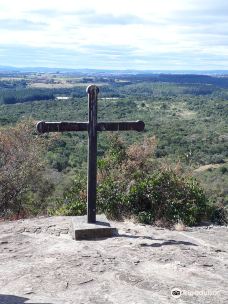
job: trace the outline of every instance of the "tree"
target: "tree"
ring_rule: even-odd
[[[34,122],[30,120],[31,121],[24,121],[14,126],[0,129],[0,216],[5,218],[12,217],[18,218],[29,215],[39,213],[45,210],[46,197],[51,193],[53,186],[48,182],[44,176],[45,167],[44,156],[44,152],[46,149],[47,141],[35,134]]]

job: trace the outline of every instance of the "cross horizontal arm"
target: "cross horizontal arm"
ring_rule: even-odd
[[[58,132],[83,131],[87,131],[88,129],[88,123],[86,122],[71,122],[67,121],[59,122],[49,122],[41,121],[37,123],[37,131],[40,133]],[[97,131],[128,131],[132,130],[137,131],[139,132],[144,130],[145,126],[144,122],[138,120],[138,121],[116,122],[101,122],[97,123]]]
[[[139,132],[144,130],[145,126],[144,122],[137,120],[139,121],[135,121],[117,122],[99,122],[97,125],[97,131],[128,131],[132,130],[137,131]]]
[[[41,121],[39,122],[38,122],[36,127],[38,132],[40,133],[57,132],[76,131],[87,131],[88,127],[88,123],[86,122],[70,122],[66,121],[62,122],[47,122]]]

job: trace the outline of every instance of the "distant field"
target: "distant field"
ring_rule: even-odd
[[[34,88],[52,89],[61,88],[67,88],[82,87],[86,87],[90,84],[82,82],[76,83],[67,83],[67,82],[48,84],[50,83],[43,83],[35,82],[37,83],[32,83],[27,87]],[[106,83],[97,83],[96,85],[100,86],[104,86],[108,84]]]
[[[17,77],[0,77],[0,80],[3,81],[16,81],[23,80],[26,78],[19,76]]]
[[[42,83],[36,82],[38,83],[33,83],[29,84],[29,86],[27,87],[34,88],[41,88],[46,89],[63,88],[72,88],[76,86],[75,84],[67,83],[53,83],[55,84],[47,83]],[[82,86],[82,84],[79,85]]]

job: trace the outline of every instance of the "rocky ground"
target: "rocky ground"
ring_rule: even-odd
[[[119,230],[119,235],[108,239],[88,241],[74,241],[71,237],[71,217],[54,217],[52,218],[42,218],[0,223],[0,304],[22,304],[26,303],[41,304],[115,304],[206,303],[228,303],[228,227],[219,227],[213,226],[192,228],[185,231],[174,231],[136,224],[130,222],[112,223]]]

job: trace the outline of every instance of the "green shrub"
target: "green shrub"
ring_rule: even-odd
[[[42,137],[37,136],[34,132],[35,122],[31,120],[23,121],[14,126],[7,127],[2,127],[0,130],[0,217],[16,219],[41,214],[46,214],[47,208],[47,200],[54,188],[54,185],[45,177],[46,169],[46,164],[43,155],[46,153],[49,140],[44,141]]]
[[[135,218],[140,222],[150,224],[159,222],[169,226],[181,221],[186,225],[194,225],[199,223],[209,214],[208,207],[208,201],[203,190],[199,184],[194,178],[184,175],[182,169],[178,164],[173,169],[169,166],[153,161],[152,157],[155,152],[155,138],[145,139],[142,145],[133,145],[127,148],[123,145],[122,141],[113,136],[110,145],[110,150],[99,162],[97,194],[97,212],[106,214],[108,218],[112,219]],[[56,214],[75,215],[81,215],[86,213],[86,196],[85,181],[81,179],[77,179],[69,189],[64,193],[64,200]]]
[[[135,216],[140,222],[147,223],[153,223],[157,221],[161,221],[167,225],[175,223],[180,220],[187,225],[193,225],[199,223],[206,213],[207,201],[202,189],[194,179],[178,176],[174,171],[161,171],[145,178],[134,181],[133,185],[127,185],[114,180],[107,180],[98,187],[98,201],[99,211],[106,213],[108,217],[115,218],[128,217]]]
[[[123,215],[123,201],[124,195],[122,185],[123,184],[111,178],[108,178],[102,182],[98,187],[97,192],[97,209],[99,213],[104,213],[111,219],[121,219]]]
[[[54,213],[54,215],[71,216],[81,216],[86,214],[86,204],[84,201],[76,200],[77,201],[73,201],[68,204],[63,205],[57,209]]]
[[[228,168],[226,167],[221,167],[220,170],[222,174],[224,174],[228,173]]]
[[[85,179],[78,176],[78,178],[72,181],[71,185],[66,189],[65,190],[63,195],[63,199],[56,202],[57,207],[53,210],[49,210],[49,214],[52,215],[78,216],[85,215],[86,213],[86,183]]]
[[[213,203],[212,203],[209,210],[209,219],[214,223],[220,225],[224,225],[228,224],[228,207],[223,205],[222,203],[217,204]]]

